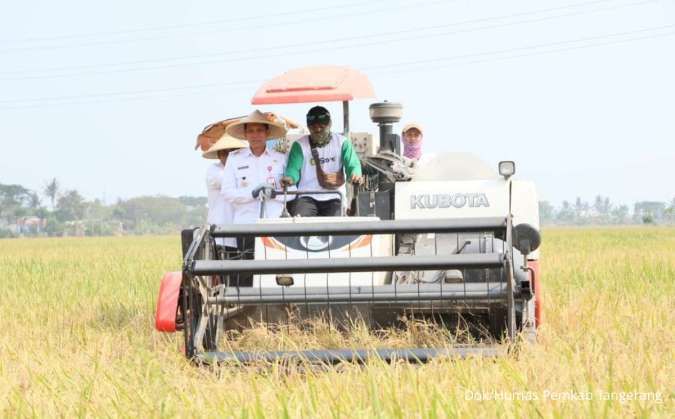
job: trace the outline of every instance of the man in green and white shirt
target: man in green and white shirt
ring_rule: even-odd
[[[291,147],[284,176],[281,181],[286,186],[297,185],[298,190],[327,191],[340,192],[346,199],[345,176],[352,183],[361,183],[361,164],[350,140],[342,135],[330,132],[331,120],[329,111],[319,105],[309,110],[307,117],[307,125],[310,131],[310,135],[301,137]],[[295,201],[295,215],[306,217],[311,216],[340,216],[342,212],[342,207],[340,199],[337,194],[306,194],[298,197]],[[320,162],[315,162],[314,153]],[[316,163],[321,164],[317,169]]]

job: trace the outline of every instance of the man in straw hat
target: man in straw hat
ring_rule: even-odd
[[[259,197],[253,195],[261,191],[267,196],[263,217],[268,218],[280,217],[284,205],[280,198],[272,199],[271,191],[280,188],[280,181],[285,168],[286,156],[280,152],[266,148],[266,140],[274,138],[283,138],[287,134],[283,124],[257,110],[249,115],[230,125],[226,128],[226,133],[236,138],[247,140],[249,147],[238,151],[230,156],[225,167],[221,191],[226,201],[230,202],[233,207],[233,223],[238,224],[255,223],[260,216],[261,204]],[[246,257],[252,258],[253,244],[252,238],[245,238],[239,241],[239,247]]]
[[[361,183],[361,164],[350,140],[341,135],[331,132],[331,119],[329,111],[325,107],[317,106],[309,110],[307,117],[307,125],[310,131],[310,135],[301,137],[292,145],[289,155],[285,176],[281,181],[288,186],[297,184],[298,190],[339,191],[344,198],[346,193],[345,182],[345,173],[348,180],[353,183]],[[295,214],[302,216],[340,216],[342,212],[342,203],[337,194],[309,194],[301,196],[295,200]]]
[[[207,168],[206,180],[208,195],[208,208],[207,223],[219,225],[231,224],[233,220],[233,213],[231,204],[225,200],[221,194],[222,178],[228,157],[230,152],[249,146],[246,142],[232,137],[224,133],[220,139],[207,150],[202,156],[207,159],[217,159],[218,161]],[[236,241],[232,238],[217,238],[216,243],[222,252],[227,252],[236,251]]]

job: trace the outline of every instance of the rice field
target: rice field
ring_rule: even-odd
[[[165,335],[154,331],[154,310],[159,281],[164,271],[180,269],[180,241],[178,237],[145,237],[0,240],[0,414],[4,417],[421,417],[674,417],[675,363],[675,228],[545,229],[541,261],[546,294],[545,319],[537,345],[522,345],[516,355],[495,359],[438,360],[424,366],[372,362],[364,366],[342,365],[332,368],[285,368],[279,365],[256,367],[197,368],[182,357],[182,335]],[[249,346],[262,342],[274,346],[276,337],[262,329],[245,336]],[[348,344],[345,339],[329,330],[311,340],[315,344]]]

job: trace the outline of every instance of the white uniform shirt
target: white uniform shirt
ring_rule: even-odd
[[[207,221],[209,224],[224,225],[231,224],[233,217],[232,205],[224,199],[221,193],[222,179],[225,166],[219,161],[208,167],[206,177],[206,182],[208,194],[208,210]],[[222,245],[236,247],[236,240],[233,238],[217,238],[216,243]]]
[[[296,141],[301,147],[303,154],[303,166],[300,179],[297,185],[297,190],[315,190],[337,192],[342,193],[343,203],[346,198],[346,188],[344,184],[335,190],[324,189],[318,182],[315,164],[311,151],[309,140],[309,136],[304,136]],[[318,156],[321,161],[321,167],[325,173],[334,173],[343,171],[342,152],[342,147],[346,137],[331,132],[332,137],[330,142],[324,146],[316,148]],[[309,194],[301,196],[308,196],[318,201],[324,201],[336,199],[340,199],[340,196],[336,194]]]
[[[260,156],[256,157],[249,148],[244,148],[230,154],[224,169],[221,192],[227,202],[231,203],[233,208],[233,224],[254,224],[260,215],[260,201],[252,197],[252,190],[262,184],[266,184],[278,190],[282,188],[280,181],[285,169],[286,155],[273,150],[267,149]],[[275,218],[281,215],[283,208],[283,195],[268,201],[265,208],[265,218]]]

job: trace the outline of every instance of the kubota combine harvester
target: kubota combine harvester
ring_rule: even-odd
[[[156,327],[164,332],[183,330],[186,356],[200,362],[273,360],[297,357],[320,362],[364,361],[371,357],[424,361],[434,356],[497,355],[500,346],[485,344],[453,347],[390,349],[309,348],[302,351],[266,351],[234,352],[222,350],[224,330],[321,316],[342,325],[357,320],[375,328],[396,326],[402,316],[434,321],[447,327],[468,324],[490,342],[511,341],[520,335],[532,341],[540,322],[541,303],[538,248],[540,243],[537,195],[533,183],[514,179],[515,165],[511,160],[498,163],[498,173],[468,153],[440,153],[417,164],[400,155],[400,137],[393,133],[393,124],[401,119],[402,106],[386,102],[370,105],[370,118],[379,125],[379,144],[373,144],[371,135],[350,133],[348,128],[349,100],[375,96],[366,76],[349,68],[328,66],[292,70],[260,87],[252,104],[273,104],[339,101],[343,102],[345,135],[350,135],[360,153],[365,183],[351,191],[352,216],[334,217],[261,219],[252,225],[208,225],[183,232],[183,271],[167,273],[162,282],[157,310]],[[255,236],[255,258],[218,259],[215,249],[215,238]],[[253,275],[253,286],[237,286],[239,276]],[[278,191],[279,195],[289,196],[315,191]],[[260,204],[264,211],[265,197],[261,193]]]

